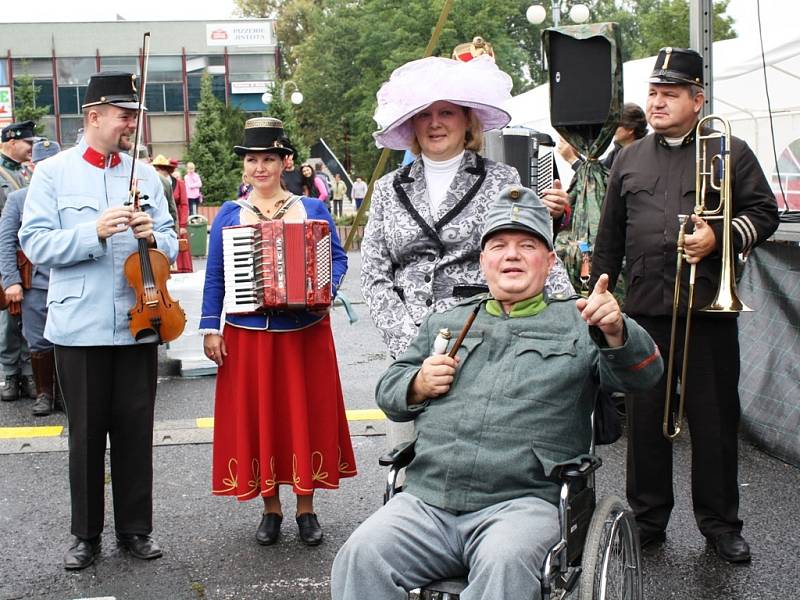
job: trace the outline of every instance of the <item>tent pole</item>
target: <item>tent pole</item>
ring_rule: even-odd
[[[705,102],[701,117],[713,113],[713,58],[712,54],[713,36],[713,0],[690,0],[690,47],[700,53],[703,58],[703,67]]]

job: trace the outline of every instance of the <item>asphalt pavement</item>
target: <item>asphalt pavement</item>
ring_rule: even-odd
[[[65,431],[34,438],[43,429],[19,430],[11,427],[66,427],[63,414],[36,419],[30,415],[30,399],[0,405],[0,528],[5,542],[0,553],[0,600],[111,598],[119,600],[181,600],[283,598],[329,598],[329,569],[338,547],[358,524],[380,506],[384,475],[376,460],[386,447],[385,422],[364,411],[375,408],[371,391],[389,359],[358,292],[359,255],[350,253],[351,270],[343,288],[361,318],[350,325],[341,306],[333,310],[333,324],[347,409],[352,410],[351,430],[360,475],[343,481],[340,491],[320,491],[315,503],[326,537],[321,547],[307,548],[298,541],[290,493],[284,492],[285,517],[281,541],[273,547],[261,547],[253,540],[262,505],[258,501],[243,503],[210,495],[211,430],[207,418],[213,416],[214,376],[182,378],[180,362],[163,349],[156,411],[154,507],[155,536],[164,548],[164,558],[148,562],[137,561],[115,547],[109,480],[103,551],[95,564],[82,572],[65,572],[60,561],[69,543],[69,496]],[[675,466],[677,503],[664,546],[644,553],[645,598],[652,599],[792,600],[800,596],[800,470],[769,456],[743,439],[740,444],[741,515],[754,555],[752,564],[735,566],[719,561],[695,527],[690,506],[688,435],[676,441]],[[625,439],[598,450],[605,463],[598,473],[598,495],[624,495]],[[183,306],[191,318],[200,309],[195,299]],[[186,347],[199,346],[199,337],[187,333]],[[198,286],[202,279],[196,276],[191,285],[178,282],[176,289]]]

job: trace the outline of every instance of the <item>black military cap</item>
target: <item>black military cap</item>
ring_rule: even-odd
[[[136,83],[136,76],[127,72],[118,72],[106,71],[97,73],[91,76],[84,98],[83,108],[100,105],[108,104],[127,109],[137,110],[139,99]]]
[[[35,134],[35,121],[28,121],[13,123],[3,128],[0,135],[0,139],[4,142],[15,140],[35,141],[37,137]]]
[[[286,145],[282,120],[270,117],[257,117],[246,120],[244,131],[244,142],[240,145],[234,146],[234,152],[242,157],[248,153],[265,152],[274,153],[284,157],[293,153],[293,149]]]
[[[703,60],[701,55],[693,49],[665,47],[660,50],[652,73],[649,80],[650,83],[661,83],[684,84],[703,86]]]

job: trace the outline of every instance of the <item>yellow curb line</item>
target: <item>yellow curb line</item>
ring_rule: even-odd
[[[346,410],[346,417],[348,421],[379,420],[383,420],[386,418],[384,413],[378,409],[361,409],[359,410]],[[196,426],[199,428],[214,428],[214,417],[196,418]]]
[[[0,439],[26,438],[45,437],[56,437],[61,435],[64,429],[63,426],[31,426],[29,427],[0,427]]]
[[[56,425],[58,426],[38,426],[16,427],[0,427],[0,439],[32,438],[49,437],[57,437],[63,435],[64,431],[64,426]],[[346,410],[346,417],[348,421],[385,420],[386,417],[382,411],[378,409],[362,409],[358,410]],[[195,419],[197,428],[205,429],[214,427],[214,417],[205,417]]]

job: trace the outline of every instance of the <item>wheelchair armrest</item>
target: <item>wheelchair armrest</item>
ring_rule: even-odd
[[[584,479],[599,468],[602,464],[602,459],[594,455],[587,455],[581,459],[580,464],[571,464],[560,467],[558,471],[558,476],[562,481],[567,482]]]
[[[395,469],[400,469],[408,465],[413,459],[415,455],[414,447],[415,445],[415,440],[412,440],[399,445],[389,452],[379,458],[379,465],[384,466],[389,466]]]

